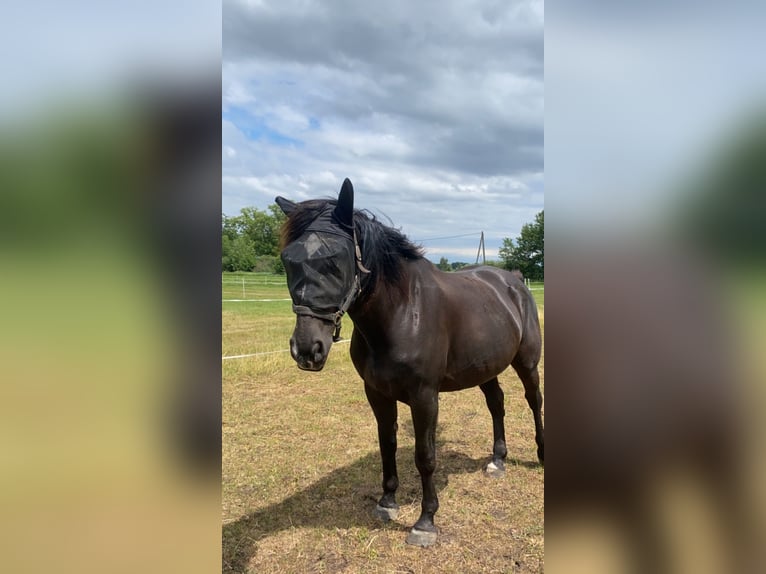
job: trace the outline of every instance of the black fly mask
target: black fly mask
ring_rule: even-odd
[[[287,277],[287,282],[293,303],[293,311],[299,315],[306,315],[332,322],[335,326],[334,341],[339,341],[341,319],[361,289],[359,273],[370,273],[361,263],[361,254],[357,243],[352,219],[350,225],[342,220],[343,214],[339,207],[330,204],[311,222],[300,237],[285,247],[281,254]],[[283,210],[293,208],[295,204],[289,205],[281,198],[277,199]]]

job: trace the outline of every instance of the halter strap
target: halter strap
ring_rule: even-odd
[[[369,274],[371,272],[363,265],[362,260],[361,251],[357,240],[355,228],[354,227],[353,234],[353,238],[356,262],[357,267],[361,272],[365,274]],[[360,288],[361,291],[361,285]]]

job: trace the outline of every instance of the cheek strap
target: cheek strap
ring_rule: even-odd
[[[293,304],[293,312],[297,315],[309,316],[333,323],[335,327],[333,338],[333,342],[337,342],[341,339],[340,335],[342,318],[358,294],[362,290],[358,273],[355,275],[352,287],[342,301],[338,311],[331,313],[319,313],[306,306],[297,305]]]

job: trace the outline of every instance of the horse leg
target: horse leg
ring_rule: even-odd
[[[504,461],[507,455],[507,451],[505,439],[504,420],[505,413],[504,406],[504,394],[499,384],[497,377],[492,379],[479,386],[483,393],[484,393],[487,405],[492,417],[493,429],[493,452],[492,461],[487,465],[486,470],[489,475],[499,477],[503,475],[505,467]]]
[[[411,411],[415,435],[415,460],[416,466],[421,476],[423,495],[421,507],[421,515],[406,538],[406,543],[425,547],[436,543],[437,531],[433,521],[434,516],[438,509],[439,504],[433,480],[433,475],[436,465],[435,442],[436,427],[438,416],[438,392],[426,392],[422,397],[411,402]]]
[[[397,435],[398,426],[397,421],[397,405],[396,401],[382,395],[365,383],[365,391],[369,402],[377,421],[379,445],[382,460],[383,478],[382,486],[384,492],[374,512],[375,516],[385,521],[392,520],[397,517],[399,508],[395,500],[395,494],[399,484],[398,480],[396,463]]]
[[[525,391],[525,397],[532,411],[534,418],[538,459],[542,464],[544,461],[544,432],[541,411],[543,400],[540,390],[539,375],[537,367],[537,361],[532,362],[517,356],[512,363],[514,369],[522,381]]]

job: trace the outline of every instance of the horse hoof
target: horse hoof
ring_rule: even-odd
[[[382,520],[386,522],[396,519],[398,515],[398,507],[390,508],[384,507],[378,504],[374,510],[373,515],[377,518]]]
[[[487,475],[495,478],[499,478],[504,476],[505,472],[505,466],[502,462],[496,463],[493,461],[486,466],[485,471]]]
[[[437,539],[437,533],[433,532],[425,531],[413,528],[409,533],[406,539],[406,543],[412,545],[426,547],[434,545]]]

